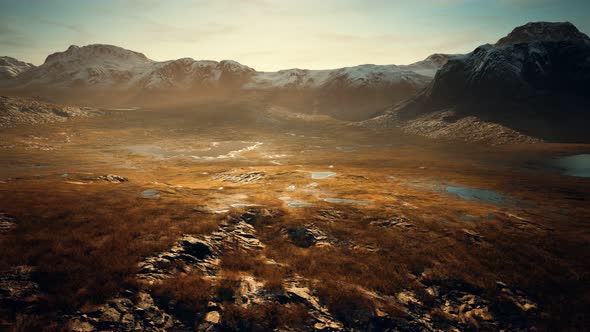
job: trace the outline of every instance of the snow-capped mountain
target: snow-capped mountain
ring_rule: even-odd
[[[29,63],[23,62],[11,57],[5,56],[0,56],[0,85],[3,80],[9,80],[13,79],[22,73],[27,71],[35,67],[34,65]]]
[[[418,86],[423,86],[429,82],[434,75],[429,77],[395,65],[378,65],[369,64],[330,70],[315,70],[295,69],[283,70],[276,72],[257,72],[244,87],[248,89],[278,89],[287,88],[312,89],[348,86],[346,87],[353,87],[379,86],[383,87],[404,82]]]
[[[147,58],[144,54],[109,45],[96,44],[82,47],[70,46],[66,51],[50,54],[42,65],[15,72],[8,84],[9,88],[30,91],[50,91],[53,97],[60,95],[68,95],[68,101],[74,101],[72,95],[83,96],[85,101],[95,93],[102,102],[107,94],[116,99],[116,95],[124,95],[135,103],[160,98],[164,94],[168,99],[176,93],[182,93],[185,99],[191,95],[204,95],[214,93],[226,93],[263,94],[266,99],[281,104],[296,95],[300,97],[297,103],[300,111],[330,112],[338,116],[353,104],[359,105],[364,109],[382,107],[410,96],[425,87],[432,79],[436,71],[448,60],[448,56],[437,54],[417,63],[403,66],[370,64],[329,70],[288,69],[275,72],[260,72],[231,60],[218,61],[196,60],[189,58],[158,62]],[[365,119],[370,115],[363,110],[344,118]],[[77,94],[67,93],[76,88]],[[369,106],[361,105],[368,100]]]
[[[408,65],[399,66],[400,68],[414,72],[424,76],[430,77],[434,77],[437,71],[449,61],[449,59],[458,55],[453,55],[436,53],[429,56],[424,60]]]
[[[467,55],[451,57],[438,72],[430,86],[416,97],[392,108],[386,114],[365,124],[384,126],[407,126],[411,121],[416,128],[416,121],[431,124],[419,130],[428,136],[429,128],[439,131],[454,125],[463,118],[474,116],[483,122],[496,123],[526,135],[551,140],[577,141],[590,139],[586,125],[590,115],[587,110],[590,103],[590,39],[570,23],[553,23],[537,22],[519,27],[493,45],[482,45]],[[458,134],[451,131],[445,133],[451,136]],[[442,114],[438,119],[432,114]]]
[[[233,75],[241,77],[254,70],[232,61],[198,61],[188,58],[170,61],[158,62],[149,59],[143,54],[114,46],[97,44],[82,47],[70,46],[66,51],[50,54],[42,65],[19,76],[16,84],[22,87],[69,88],[80,88],[94,90],[109,90],[113,89],[126,90],[151,89],[188,89],[195,86],[214,85],[225,80],[231,80]]]
[[[50,54],[42,65],[19,77],[18,84],[25,86],[43,85],[54,88],[81,87],[97,89],[119,88],[132,89],[189,89],[204,86],[212,87],[221,84],[241,82],[244,89],[313,89],[346,85],[352,87],[387,86],[404,82],[421,88],[428,83],[435,72],[443,63],[433,56],[416,64],[404,66],[388,65],[363,65],[330,70],[316,70],[292,69],[275,72],[258,72],[251,68],[229,60],[220,61],[199,61],[189,58],[159,62],[148,59],[144,54],[114,46],[97,44],[82,47],[70,46],[66,51]]]

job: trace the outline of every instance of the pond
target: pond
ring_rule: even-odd
[[[371,201],[359,200],[348,199],[338,198],[327,198],[323,200],[330,203],[346,203],[359,204],[368,205],[373,204],[375,203]]]
[[[309,207],[314,205],[312,203],[300,202],[291,202],[287,204],[289,205],[287,206],[292,207],[296,207],[294,208],[301,207]]]
[[[445,189],[448,192],[455,195],[460,198],[466,200],[471,200],[478,201],[500,205],[504,205],[509,201],[514,199],[512,196],[501,194],[491,190],[473,188],[458,186],[446,186]]]
[[[552,165],[561,169],[564,175],[579,177],[590,177],[590,154],[578,154],[559,158],[551,162]]]
[[[159,196],[160,192],[159,190],[153,189],[147,189],[149,190],[145,190],[140,194],[145,198],[155,198]]]

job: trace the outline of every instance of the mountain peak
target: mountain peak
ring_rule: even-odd
[[[59,61],[65,61],[67,62],[75,60],[80,61],[87,61],[100,62],[102,59],[107,61],[111,60],[140,63],[145,62],[152,62],[144,54],[122,48],[117,46],[104,44],[93,44],[80,47],[76,45],[69,46],[67,50],[63,52],[57,52],[50,55],[46,58],[45,63],[49,63]]]
[[[590,43],[590,38],[585,34],[581,32],[570,22],[531,22],[521,26],[517,27],[505,37],[501,38],[495,45],[501,47],[520,43],[541,42],[563,41],[567,41],[583,43]]]
[[[19,74],[35,67],[33,64],[27,63],[11,57],[5,56],[0,56],[0,79],[10,79],[14,78],[19,75]]]

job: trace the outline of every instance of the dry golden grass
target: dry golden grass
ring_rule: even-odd
[[[421,301],[428,303],[433,299],[416,285],[414,278],[425,272],[431,282],[444,285],[460,282],[482,292],[497,312],[510,311],[495,284],[499,280],[523,292],[539,305],[542,314],[528,322],[542,330],[584,330],[590,323],[586,307],[590,307],[589,232],[590,209],[587,205],[589,182],[539,170],[523,171],[521,162],[560,153],[576,153],[588,147],[538,145],[524,148],[484,148],[468,145],[446,144],[404,137],[392,139],[392,132],[374,133],[336,126],[304,125],[297,127],[306,138],[284,135],[290,128],[268,130],[244,125],[202,126],[202,119],[179,112],[176,119],[166,112],[127,113],[118,119],[83,119],[42,129],[20,129],[0,134],[7,144],[20,143],[26,135],[43,135],[59,141],[59,149],[49,152],[14,149],[0,155],[0,178],[25,177],[0,186],[0,209],[18,219],[19,226],[1,239],[0,269],[23,264],[37,266],[36,279],[49,298],[44,309],[72,311],[87,303],[100,303],[122,289],[136,287],[133,278],[137,263],[144,257],[170,247],[182,233],[205,234],[217,229],[221,216],[195,213],[193,207],[229,201],[232,195],[247,195],[246,202],[264,205],[270,214],[251,220],[266,248],[259,256],[228,250],[222,255],[222,280],[210,293],[225,302],[233,302],[239,276],[253,275],[272,290],[280,290],[283,279],[295,273],[309,279],[309,285],[333,313],[353,325],[350,319],[364,320],[374,304],[360,289],[390,295],[407,288],[414,290]],[[135,144],[184,143],[224,140],[265,141],[261,149],[248,154],[248,159],[198,163],[192,160],[173,159],[159,160],[144,156],[131,156],[122,147]],[[245,308],[229,305],[223,323],[226,329],[263,330],[284,325],[304,314],[305,308],[270,304],[258,307]],[[505,207],[459,200],[442,193],[416,187],[433,179],[515,195],[530,204],[525,206]],[[314,223],[336,243],[329,247],[300,248],[281,235],[282,228]],[[99,184],[80,186],[65,184],[58,174],[79,169],[96,173],[112,172],[131,178],[131,183],[119,185]],[[268,174],[264,181],[250,184],[234,184],[210,180],[216,173],[233,170],[249,173],[250,167]],[[202,292],[188,294],[172,285],[161,285],[162,296],[200,304]],[[370,221],[398,216],[406,217],[415,226],[407,229],[372,226]],[[342,197],[375,201],[373,206],[322,203],[325,197]],[[312,208],[290,209],[277,198],[285,195],[315,204]],[[497,218],[476,223],[459,222],[459,215],[468,213],[481,217],[493,212]],[[161,200],[138,199],[138,192],[154,187],[163,191]],[[324,180],[311,180],[309,171],[336,171],[338,176]],[[204,286],[195,275],[176,281],[188,289]],[[522,216],[541,226],[522,228],[507,212]],[[482,236],[484,244],[469,242],[463,228]],[[284,166],[271,165],[264,153],[289,155],[278,159]],[[77,134],[72,144],[64,144],[60,131]],[[339,152],[337,146],[356,145],[355,153]],[[436,310],[430,314],[442,323],[450,317]],[[400,315],[399,307],[380,308],[392,316]],[[37,173],[55,173],[53,178],[33,179]],[[262,254],[279,262],[279,266],[265,263]],[[311,182],[320,183],[316,191],[303,189]],[[229,218],[239,217],[245,210],[235,209]],[[298,186],[295,192],[285,190],[291,184]],[[48,168],[34,168],[27,165],[43,165]],[[314,151],[314,143],[323,147]],[[523,322],[531,317],[517,317]]]
[[[100,303],[125,287],[133,287],[133,276],[136,272],[138,262],[144,257],[167,248],[173,244],[179,236],[185,233],[197,234],[210,232],[215,229],[218,221],[210,216],[192,213],[188,207],[174,203],[145,200],[121,191],[95,192],[88,186],[82,191],[71,191],[72,186],[56,183],[49,185],[52,189],[51,194],[43,194],[27,187],[27,183],[20,183],[18,190],[0,191],[0,199],[3,203],[5,211],[19,220],[18,228],[3,238],[1,243],[3,254],[0,258],[0,267],[5,268],[18,265],[31,265],[36,267],[35,278],[47,294],[50,306],[71,310],[87,303]]]
[[[167,304],[172,300],[176,301],[174,311],[179,318],[192,323],[197,319],[198,314],[202,313],[211,297],[213,289],[210,281],[197,274],[190,274],[186,275],[182,275],[167,279],[152,287],[152,292],[160,302]]]
[[[299,330],[304,330],[306,325],[308,324],[309,316],[307,309],[304,305],[298,304],[291,304],[265,303],[266,304],[255,305],[244,307],[233,304],[227,304],[224,309],[221,325],[221,331],[272,331],[278,328],[283,328]]]

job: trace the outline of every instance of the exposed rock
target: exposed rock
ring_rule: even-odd
[[[369,224],[374,226],[381,227],[396,227],[402,229],[407,229],[415,227],[410,221],[409,219],[399,216],[395,216],[397,217],[393,217],[386,219],[380,219],[371,221]]]
[[[484,237],[482,236],[478,233],[472,230],[464,229],[462,231],[465,241],[470,244],[482,246],[483,245],[488,245],[488,244]]]
[[[539,308],[538,307],[537,304],[525,296],[527,295],[522,291],[511,288],[503,282],[497,281],[496,284],[502,293],[502,297],[509,300],[517,306],[521,311],[526,312],[533,311]]]
[[[344,212],[334,209],[328,209],[324,210],[318,211],[318,215],[317,218],[322,221],[329,222],[345,219],[347,218],[346,214]]]
[[[168,278],[179,272],[189,272],[195,270],[200,271],[206,275],[215,275],[219,265],[221,252],[226,248],[231,248],[237,244],[242,250],[259,250],[265,247],[257,238],[255,228],[246,222],[257,216],[251,212],[247,212],[235,219],[228,219],[221,223],[218,230],[207,236],[199,236],[185,235],[179,239],[177,243],[168,250],[145,259],[139,264],[140,272],[136,278],[151,283]]]
[[[263,179],[266,173],[262,172],[250,172],[248,173],[239,174],[227,173],[222,173],[217,175],[213,177],[213,180],[235,183],[244,183],[255,182]]]
[[[315,330],[326,331],[336,331],[343,330],[343,325],[334,318],[327,308],[321,305],[319,300],[305,284],[306,283],[304,279],[298,276],[294,276],[294,277],[284,282],[284,286],[285,292],[290,299],[295,302],[304,304],[308,309],[311,316],[315,322],[313,326]]]
[[[208,274],[217,268],[219,248],[207,237],[196,237],[189,235],[185,235],[172,247],[168,250],[159,254],[144,259],[139,265],[140,271],[136,279],[146,281],[151,284],[157,281],[165,279],[179,272],[187,272],[196,269]]]
[[[311,224],[304,227],[289,227],[283,230],[283,232],[292,242],[301,247],[306,248],[313,246],[322,246],[331,244],[325,232],[313,224]]]
[[[20,314],[24,314],[29,311],[33,310],[37,305],[42,296],[42,294],[38,284],[31,278],[35,268],[28,266],[18,266],[6,271],[0,272],[0,308],[11,308]]]
[[[119,183],[128,182],[128,179],[124,177],[112,174],[109,174],[105,175],[97,177],[97,180],[106,181],[106,182],[115,183]]]
[[[0,213],[0,235],[2,234],[10,231],[16,227],[16,223],[14,218],[10,217],[3,213]]]
[[[140,331],[158,331],[158,332],[170,330],[181,331],[190,331],[182,322],[174,318],[159,307],[148,293],[141,291],[133,299],[124,297],[113,298],[100,307],[91,311],[83,312],[79,314],[66,316],[64,318],[69,321],[69,331],[81,331],[79,332],[108,330],[117,331],[127,331],[131,330]]]
[[[205,316],[204,321],[210,324],[218,324],[220,320],[221,317],[219,312],[217,311],[209,311]]]

